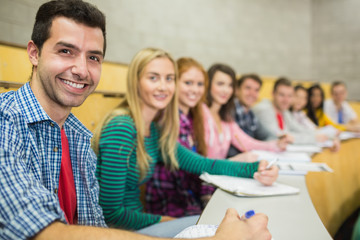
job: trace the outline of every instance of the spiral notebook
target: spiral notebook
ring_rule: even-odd
[[[204,181],[214,185],[219,188],[225,191],[233,194],[237,196],[252,197],[270,196],[281,195],[285,195],[298,194],[300,190],[297,188],[288,185],[275,182],[270,186],[266,186],[262,184],[254,179],[246,178],[235,177],[220,175],[211,175],[207,173],[204,173],[199,177]]]

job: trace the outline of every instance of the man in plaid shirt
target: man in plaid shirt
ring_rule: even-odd
[[[267,129],[263,127],[252,111],[251,108],[257,101],[262,84],[262,80],[258,75],[254,74],[245,74],[240,77],[236,84],[236,89],[235,94],[236,96],[234,100],[235,106],[235,110],[233,114],[234,120],[245,133],[254,138],[263,141],[275,139],[277,138],[276,136],[271,134]],[[239,150],[232,146],[231,146],[228,153],[228,157],[232,157],[240,153]]]

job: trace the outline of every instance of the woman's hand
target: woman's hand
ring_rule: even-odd
[[[169,221],[177,219],[176,218],[169,216],[162,216],[160,222],[164,222]]]
[[[254,179],[267,186],[269,186],[273,184],[276,180],[278,177],[278,172],[279,170],[277,166],[275,165],[273,165],[270,169],[266,169],[268,162],[265,160],[261,160],[258,167],[258,171],[254,174]]]

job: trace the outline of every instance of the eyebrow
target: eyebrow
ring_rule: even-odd
[[[77,50],[75,51],[80,51],[80,48],[70,43],[65,42],[61,41],[57,43],[56,46],[63,46],[69,48]],[[92,50],[90,51],[89,52],[89,53],[98,55],[103,56],[103,52],[98,50]]]
[[[148,72],[145,74],[151,74],[155,75],[160,76],[160,74],[155,72]],[[170,76],[175,76],[175,74],[171,73],[169,74],[167,74],[167,76],[172,75]]]

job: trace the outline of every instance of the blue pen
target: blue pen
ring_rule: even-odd
[[[255,211],[254,210],[250,210],[245,213],[245,218],[248,219],[255,215]]]

